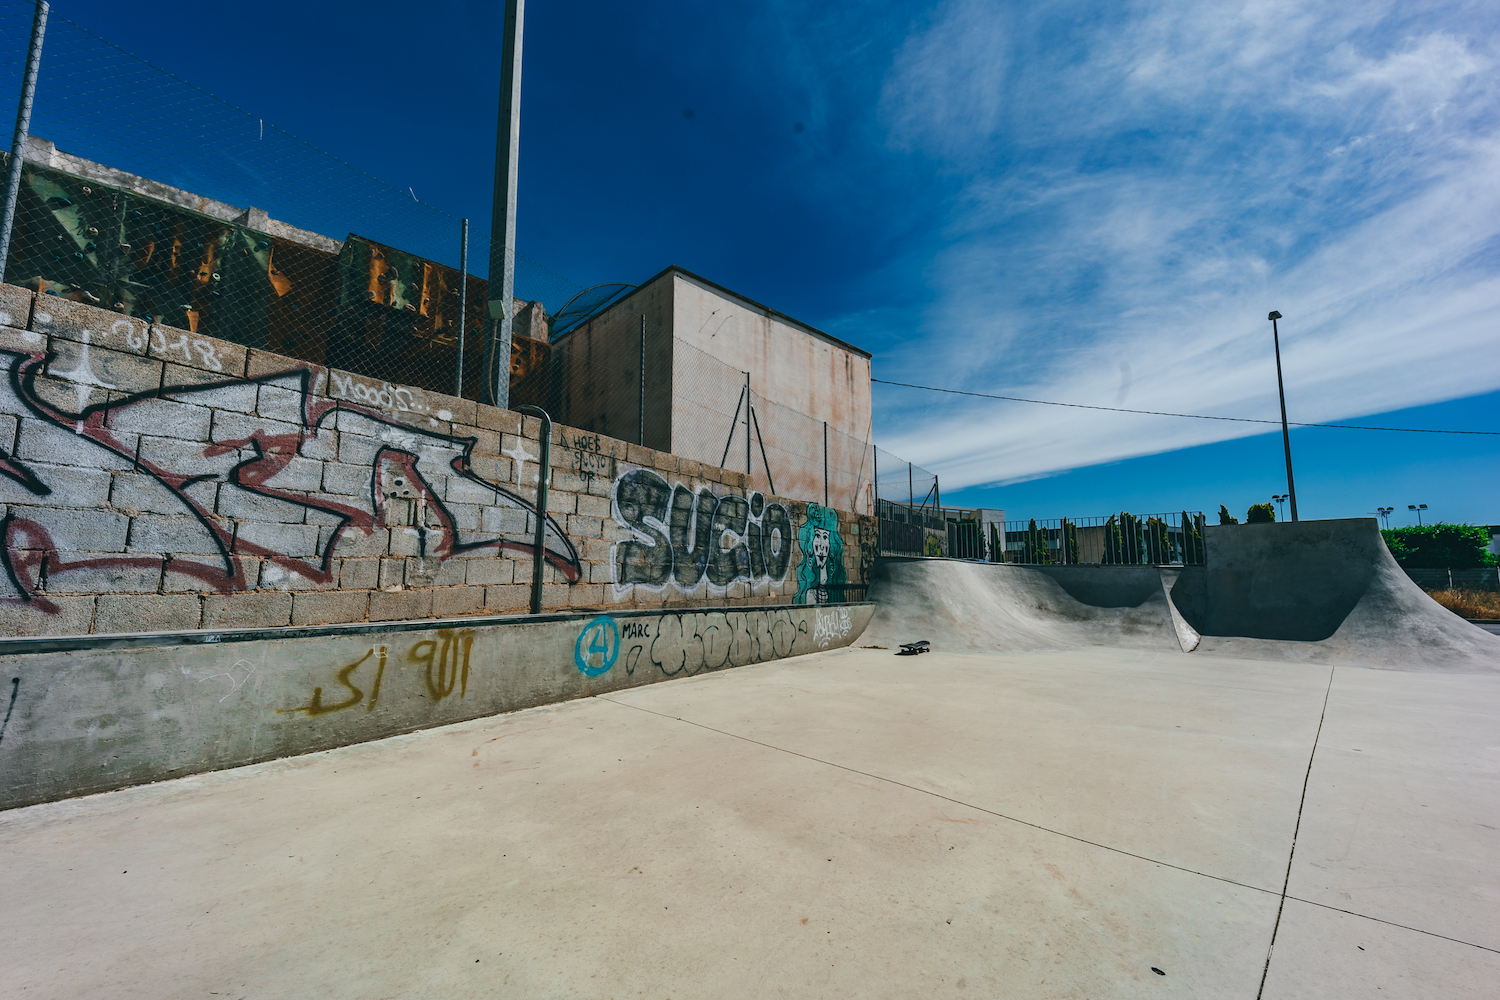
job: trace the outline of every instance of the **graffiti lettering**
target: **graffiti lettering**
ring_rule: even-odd
[[[670,486],[665,478],[650,470],[635,469],[619,477],[615,482],[613,508],[617,523],[630,530],[634,538],[616,543],[614,557],[616,589],[637,585],[663,587],[670,581],[686,592],[698,588],[706,578],[709,591],[719,593],[738,581],[784,580],[791,556],[791,520],[784,505],[767,502],[763,494],[717,496],[705,487],[695,491],[681,484]]]
[[[632,675],[642,660],[654,666],[665,676],[690,675],[705,669],[711,670],[766,661],[790,655],[799,635],[807,635],[807,626],[789,611],[747,609],[683,613],[662,615],[653,622],[630,623],[633,627],[619,639],[627,674]]]
[[[407,660],[425,667],[425,686],[432,700],[439,701],[451,694],[457,682],[462,700],[466,695],[469,670],[470,651],[476,634],[473,630],[438,630],[438,640],[421,640],[407,652]]]
[[[409,389],[386,382],[377,387],[373,387],[357,380],[352,376],[335,371],[330,372],[331,382],[330,397],[395,410],[399,412],[427,412],[427,407],[417,405]]]
[[[349,692],[349,696],[342,701],[326,705],[322,701],[323,690],[321,686],[315,687],[308,704],[288,709],[277,709],[278,715],[305,711],[310,717],[348,709],[360,704],[364,697],[364,692],[350,681],[351,675],[373,657],[378,657],[367,712],[373,711],[377,703],[387,658],[387,646],[373,647],[357,660],[339,669],[335,679]]]
[[[814,626],[813,639],[820,649],[827,648],[832,641],[841,639],[848,635],[852,628],[852,622],[847,608],[843,608],[827,613],[817,612]]]
[[[390,525],[417,528],[420,557],[441,562],[458,556],[531,556],[534,505],[469,470],[476,439],[415,428],[350,403],[317,398],[310,389],[315,371],[304,367],[261,377],[164,388],[85,406],[89,387],[77,384],[82,397],[77,411],[60,408],[38,392],[37,381],[48,358],[39,347],[37,353],[0,352],[8,378],[0,384],[0,412],[29,412],[58,431],[51,460],[79,468],[132,468],[153,478],[161,492],[158,502],[190,515],[196,528],[185,529],[170,567],[223,592],[247,589],[260,581],[247,578],[241,559],[265,559],[276,568],[262,580],[286,579],[288,572],[323,585],[333,581],[335,556],[347,535],[369,535]],[[59,466],[30,464],[0,449],[0,487],[14,495],[0,529],[0,601],[20,601],[52,614],[58,609],[40,592],[42,582],[69,572],[160,565],[161,553],[62,559],[47,527],[42,504],[26,517],[24,505],[54,493],[47,480]],[[185,422],[206,407],[234,412],[236,393],[246,385],[278,388],[299,403],[295,417],[236,416],[237,434],[217,437],[209,443],[152,451],[115,427],[137,408],[169,423],[179,409]],[[543,557],[573,583],[583,575],[576,551],[553,516],[546,517]],[[279,547],[283,539],[299,537],[274,525],[319,524],[317,545],[290,552]],[[351,488],[326,493],[321,462],[330,464],[350,483],[367,482],[361,496]],[[258,514],[246,525],[225,510],[252,506]],[[346,395],[358,396],[354,382],[334,380]]]

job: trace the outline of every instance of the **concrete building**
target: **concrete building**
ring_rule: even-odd
[[[590,318],[553,338],[553,381],[544,396],[561,422],[707,463],[749,471],[758,491],[816,501],[862,513],[873,512],[870,353],[681,268],[672,265]],[[747,383],[753,407],[743,405]]]

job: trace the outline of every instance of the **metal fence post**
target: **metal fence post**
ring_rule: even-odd
[[[542,574],[544,563],[545,524],[547,513],[547,493],[550,476],[550,444],[552,420],[545,410],[530,404],[524,404],[516,408],[518,412],[539,417],[542,422],[541,434],[540,461],[536,499],[537,522],[534,535],[533,573],[530,596],[530,613],[540,615],[542,606]]]
[[[458,339],[454,395],[462,399],[463,393],[464,342],[466,326],[467,296],[467,277],[468,239],[469,219],[463,218],[461,224],[460,287],[460,306],[457,335]]]
[[[44,35],[50,5],[44,0],[37,0],[20,96],[4,197],[3,212],[0,216],[0,281],[4,280],[24,157],[24,149],[27,142]]]
[[[746,469],[747,477],[751,476],[753,472],[752,468],[751,429],[750,409],[751,403],[750,373],[746,372],[745,394],[746,408],[746,444],[745,448],[746,454]]]

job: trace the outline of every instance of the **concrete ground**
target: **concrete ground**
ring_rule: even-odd
[[[1500,987],[1500,675],[1417,673],[1091,648],[1026,654],[893,656],[888,650],[845,649],[631,690],[300,757],[0,814],[6,997],[1089,997],[1495,997]]]

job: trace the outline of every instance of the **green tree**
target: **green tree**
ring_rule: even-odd
[[[1193,517],[1185,510],[1180,513],[1183,537],[1183,563],[1191,565],[1201,565],[1204,561],[1203,537],[1202,533],[1203,521],[1202,517]]]
[[[1382,535],[1392,554],[1403,568],[1465,569],[1496,564],[1496,556],[1486,550],[1489,540],[1488,530],[1480,525],[1438,523],[1383,530]]]
[[[1061,538],[1060,545],[1062,561],[1069,565],[1076,565],[1079,561],[1079,550],[1075,524],[1064,517],[1061,521],[1060,534]]]
[[[1246,523],[1250,524],[1259,523],[1273,523],[1275,519],[1275,510],[1272,503],[1251,504],[1247,511]]]
[[[1219,525],[1239,524],[1238,519],[1231,515],[1225,505],[1221,504],[1219,510]]]

